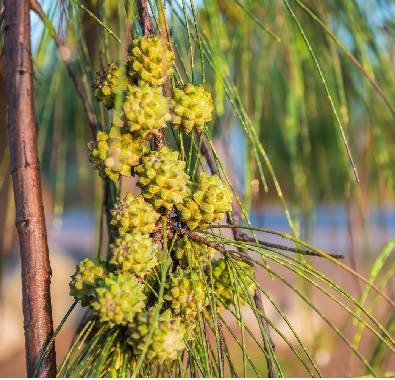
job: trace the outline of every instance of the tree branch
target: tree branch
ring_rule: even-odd
[[[29,4],[28,0],[4,0],[5,20],[5,31],[4,38],[5,46],[8,110],[8,134],[16,214],[16,225],[19,235],[22,278],[22,287],[27,376],[32,377],[39,359],[52,335],[53,331],[52,311],[50,293],[50,284],[51,272],[41,188],[41,182],[38,157],[36,128],[33,98],[33,72],[31,54]],[[55,351],[53,346],[37,372],[39,377],[56,377],[56,364]]]
[[[91,102],[88,94],[83,84],[80,80],[79,76],[75,68],[70,60],[66,58],[62,52],[65,47],[64,43],[59,36],[37,0],[30,0],[30,7],[38,16],[47,28],[57,47],[59,52],[60,57],[64,63],[67,71],[69,75],[72,80],[76,90],[82,102],[83,108],[88,120],[88,123],[92,133],[94,139],[96,138],[96,134],[99,128],[99,126],[94,109]]]
[[[292,252],[308,256],[323,257],[315,251],[308,249],[304,249],[291,247],[283,245],[255,239],[254,237],[251,237],[244,233],[245,232],[236,231],[237,236],[236,240],[246,242],[256,243],[265,247],[272,248],[284,251]],[[338,259],[343,259],[345,255],[339,254],[328,254],[332,257]]]

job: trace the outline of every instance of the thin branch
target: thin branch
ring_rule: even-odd
[[[257,243],[265,247],[277,249],[284,251],[292,252],[308,256],[323,257],[316,252],[312,250],[306,249],[296,248],[283,245],[255,239],[255,238],[249,236],[243,232],[237,231],[237,236],[236,240],[246,242]],[[343,259],[345,255],[339,254],[329,254],[329,256],[338,259]]]
[[[197,141],[201,141],[200,149],[201,153],[205,158],[208,166],[210,170],[211,174],[217,174],[218,172],[215,160],[214,159],[213,155],[210,154],[210,146],[206,139],[204,138],[203,134],[195,130],[195,134]]]
[[[47,28],[57,47],[59,52],[60,57],[64,63],[67,71],[74,84],[76,90],[82,102],[83,107],[88,120],[88,123],[94,139],[96,136],[96,134],[99,128],[99,124],[97,120],[95,112],[88,94],[84,86],[79,77],[79,76],[72,63],[62,52],[66,47],[62,40],[59,36],[37,0],[30,0],[30,7],[38,16],[42,21]]]
[[[137,0],[137,2],[140,18],[143,34],[144,35],[148,35],[153,33],[153,27],[149,13],[147,4],[147,0]]]
[[[4,34],[7,87],[8,115],[8,135],[11,167],[16,213],[16,225],[19,236],[22,277],[22,288],[27,376],[32,377],[41,355],[44,351],[53,333],[53,327],[50,288],[51,271],[41,187],[41,182],[37,143],[37,131],[35,119],[33,95],[33,72],[31,50],[29,2],[25,0],[4,0],[5,22]],[[53,346],[37,372],[39,377],[56,377],[56,355]]]

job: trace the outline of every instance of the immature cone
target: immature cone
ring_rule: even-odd
[[[238,260],[236,261],[237,265],[227,265],[225,259],[221,258],[212,262],[213,288],[220,307],[227,306],[225,307],[234,306],[237,302],[237,296],[234,289],[239,289],[239,300],[240,304],[245,304],[248,298],[245,293],[248,293],[249,297],[253,297],[256,287],[256,285],[252,279],[254,274],[253,270],[247,263]]]
[[[121,235],[130,232],[137,232],[147,234],[153,233],[155,229],[155,225],[160,216],[160,214],[155,211],[151,204],[145,201],[143,196],[141,194],[135,198],[129,193],[127,193],[124,198],[116,203],[113,210],[111,212],[112,217],[111,222],[118,230]]]
[[[176,258],[180,261],[180,265],[185,268],[188,267],[200,269],[203,269],[208,263],[214,257],[216,250],[202,243],[191,240],[185,236],[176,242],[175,249],[175,254]]]
[[[125,325],[130,322],[132,322],[135,315],[143,310],[145,306],[146,297],[143,291],[143,287],[134,275],[126,272],[118,275],[111,273],[101,281],[95,291],[95,300],[91,304],[92,309],[96,311],[99,317],[101,322],[107,322],[110,326],[119,325]]]
[[[181,216],[182,221],[186,223],[190,229],[205,229],[212,223],[218,222],[224,217],[225,213],[231,211],[231,192],[216,174],[211,176],[203,172],[199,175],[197,188],[195,192],[193,192],[192,197],[184,200],[183,204],[177,206]]]
[[[123,118],[126,123],[129,130],[140,137],[145,138],[149,136],[157,134],[160,130],[166,127],[166,122],[170,120],[171,117],[169,111],[169,99],[162,95],[162,90],[163,89],[145,86],[136,86],[128,86],[128,93],[123,102]]]
[[[114,62],[107,65],[100,71],[96,73],[95,83],[94,86],[95,95],[98,101],[103,101],[104,105],[108,108],[113,108],[115,98],[127,89],[128,79],[125,68],[121,66],[116,62]]]
[[[111,257],[109,263],[113,265],[118,273],[123,272],[129,272],[139,277],[143,277],[151,273],[153,268],[158,265],[158,248],[154,241],[150,238],[148,234],[144,234],[135,232],[123,236],[120,238],[116,238],[113,244],[110,244]]]
[[[185,329],[179,317],[173,317],[169,309],[160,314],[157,324],[151,325],[155,323],[153,310],[148,312],[140,313],[137,317],[135,322],[129,326],[128,334],[129,333],[127,341],[132,347],[137,356],[144,350],[148,338],[147,335],[152,327],[154,330],[145,356],[148,361],[154,360],[160,363],[169,360],[176,360],[179,353],[185,349],[184,336],[185,338]]]
[[[172,66],[174,62],[174,55],[172,51],[168,49],[166,40],[162,38],[163,37],[158,35],[156,36],[143,36],[134,39],[129,49],[128,62],[128,71],[132,78],[137,77],[138,81],[146,83],[150,86],[157,87],[162,86],[165,82],[166,78],[172,73]]]
[[[97,141],[90,143],[91,152],[89,157],[92,162],[99,171],[100,175],[104,177],[107,176],[113,181],[119,180],[120,175],[127,176],[131,176],[131,168],[137,165],[146,148],[142,142],[134,139],[130,134],[121,134],[119,128],[115,126],[113,126],[108,134],[100,130],[97,134]]]
[[[205,283],[202,277],[202,273],[194,270],[184,270],[179,268],[175,274],[174,273],[171,279],[171,284],[168,292],[164,298],[169,302],[174,315],[180,315],[186,321],[196,321],[198,313],[203,311],[204,307],[208,305],[208,300]]]
[[[82,306],[88,305],[94,295],[94,291],[97,285],[98,281],[104,277],[108,274],[106,264],[98,259],[91,260],[91,259],[86,258],[78,264],[76,268],[76,272],[72,275],[72,279],[69,284],[70,288],[70,295],[75,297],[75,299],[81,301]]]
[[[136,168],[136,172],[140,177],[138,184],[142,189],[142,194],[147,201],[151,202],[156,209],[163,207],[169,210],[175,205],[180,204],[190,193],[189,186],[189,177],[185,171],[186,162],[179,160],[179,153],[170,149],[166,146],[157,151],[153,151],[142,159],[142,163]]]
[[[214,110],[211,94],[204,90],[203,86],[195,86],[191,84],[186,84],[183,89],[174,89],[172,104],[174,114],[172,120],[174,125],[181,125],[186,133],[190,133],[194,129],[199,131],[203,130],[205,123],[209,122],[212,118],[213,108]]]

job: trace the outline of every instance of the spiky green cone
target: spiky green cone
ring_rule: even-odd
[[[145,201],[143,196],[141,194],[135,198],[129,193],[127,193],[124,198],[116,203],[113,210],[111,212],[112,217],[111,222],[118,230],[121,235],[130,232],[137,232],[147,234],[153,233],[155,229],[155,225],[160,216],[160,214],[155,211],[151,204]]]
[[[116,238],[113,244],[110,244],[111,257],[109,263],[113,265],[118,273],[125,272],[129,272],[137,276],[142,278],[151,273],[153,268],[158,265],[158,248],[154,241],[150,238],[148,234],[144,234],[136,232],[131,232],[133,233],[126,234],[120,238]]]
[[[76,267],[76,271],[73,275],[69,285],[70,287],[70,295],[81,301],[81,306],[87,306],[92,299],[94,295],[94,291],[96,287],[99,280],[103,278],[108,275],[107,268],[105,263],[98,259],[92,260],[88,258],[84,258]]]
[[[127,89],[128,81],[126,70],[124,66],[120,66],[116,61],[105,66],[102,70],[97,72],[96,75],[94,87],[94,92],[96,97],[98,101],[103,101],[103,102],[107,109],[113,108],[114,104],[115,97],[120,94]]]
[[[142,311],[145,306],[146,297],[144,293],[143,285],[139,282],[135,276],[127,272],[117,275],[111,273],[105,278],[99,282],[98,286],[95,290],[95,300],[90,305],[93,310],[95,310],[99,317],[101,322],[107,322],[110,326],[119,325],[125,325],[133,320],[136,314]]]
[[[191,198],[185,199],[183,203],[176,208],[180,211],[181,220],[186,223],[191,230],[196,229],[205,229],[212,223],[219,222],[224,217],[225,213],[231,211],[231,192],[216,174],[211,176],[203,172],[199,176],[196,190],[193,193]]]
[[[184,338],[185,336],[185,329],[179,317],[173,317],[169,309],[160,314],[157,324],[152,325],[154,317],[153,310],[138,314],[135,323],[129,326],[128,335],[128,342],[133,348],[133,350],[137,356],[144,350],[147,340],[147,335],[152,327],[154,330],[145,358],[149,361],[156,360],[159,364],[167,360],[172,361],[177,359],[178,354],[182,352],[185,348]]]
[[[205,123],[211,121],[213,110],[214,109],[211,94],[205,90],[202,86],[195,86],[191,84],[186,84],[183,89],[174,89],[172,102],[173,116],[172,120],[174,125],[178,126],[182,126],[185,132],[189,133],[194,129],[201,131],[203,130]]]
[[[254,274],[253,269],[246,263],[242,261],[237,261],[237,268],[236,265],[232,273],[232,269],[226,264],[225,258],[223,258],[212,261],[212,266],[213,286],[215,295],[218,301],[218,305],[220,308],[227,307],[227,308],[235,305],[237,301],[237,296],[234,289],[236,286],[239,290],[239,300],[240,304],[245,304],[248,298],[245,293],[246,289],[249,297],[253,297],[256,287],[256,285],[252,279]],[[244,284],[242,288],[240,284]]]
[[[208,297],[205,284],[202,273],[193,269],[185,270],[179,268],[176,273],[171,276],[171,283],[168,291],[164,298],[169,302],[174,315],[180,315],[184,321],[196,321],[198,313],[202,312],[204,308],[208,305]]]
[[[144,138],[155,135],[162,129],[166,127],[166,122],[170,120],[171,117],[169,111],[169,99],[162,95],[162,90],[163,89],[145,86],[136,86],[128,86],[128,93],[123,102],[123,119],[126,123],[128,130],[132,132],[140,137]]]
[[[137,165],[146,148],[142,142],[134,139],[130,134],[121,134],[118,127],[113,126],[108,134],[100,130],[97,134],[97,141],[90,143],[91,152],[89,157],[91,161],[99,171],[100,175],[103,177],[107,176],[114,182],[119,180],[120,175],[127,176],[131,176],[131,168]]]
[[[177,204],[176,207],[180,215],[180,219],[187,224],[188,228],[192,230],[200,228],[204,228],[208,225],[202,222],[202,214],[198,205],[192,198],[185,198],[183,203]]]
[[[159,34],[155,36],[143,36],[134,39],[129,49],[128,60],[128,73],[133,78],[137,78],[140,83],[143,82],[150,86],[157,87],[162,86],[167,78],[173,71],[172,67],[174,63],[174,54],[167,46],[167,41],[163,39]]]
[[[147,201],[151,202],[156,209],[163,207],[169,210],[175,205],[182,203],[185,198],[190,194],[190,190],[188,186],[189,182],[189,177],[185,171],[186,165],[184,161],[179,160],[179,153],[167,147],[163,147],[158,151],[154,151],[143,158],[141,164],[136,168],[136,172],[140,177],[138,184],[142,189],[142,194]]]
[[[200,269],[204,269],[207,265],[210,260],[212,260],[215,254],[216,250],[204,244],[190,240],[186,236],[176,242],[175,249],[175,256],[179,261],[181,267],[186,268],[188,267]]]

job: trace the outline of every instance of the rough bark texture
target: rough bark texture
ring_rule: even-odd
[[[34,112],[33,97],[32,68],[30,35],[29,0],[4,0],[5,18],[5,42],[8,108],[8,133],[15,204],[16,208],[16,225],[19,235],[22,275],[22,285],[27,375],[32,378],[39,358],[53,332],[53,327],[50,294],[50,280],[51,274],[41,190],[41,183],[37,150],[35,117]],[[36,375],[40,377],[54,377],[56,373],[55,351],[52,349]]]

